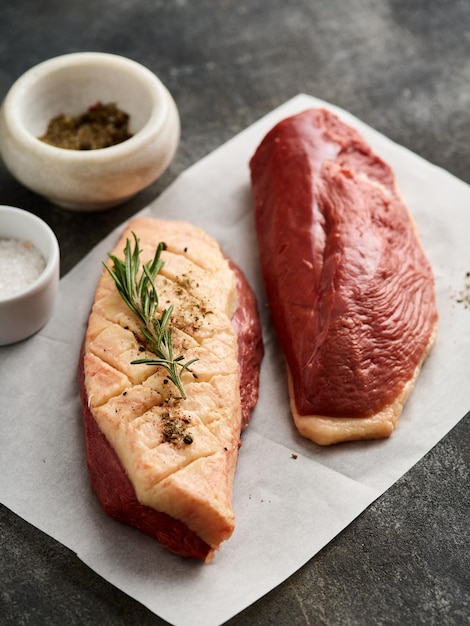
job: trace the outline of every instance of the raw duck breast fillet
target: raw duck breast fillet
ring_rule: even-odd
[[[99,282],[86,333],[79,369],[80,384],[87,448],[87,460],[92,486],[105,510],[110,516],[136,527],[155,538],[165,547],[176,554],[209,562],[222,542],[230,537],[233,531],[232,486],[240,443],[240,433],[247,424],[258,397],[259,371],[263,348],[255,297],[241,270],[224,256],[218,244],[201,229],[184,222],[137,218],[130,222],[112,254],[123,260],[126,240],[133,240],[133,232],[140,240],[141,264],[153,259],[159,241],[167,245],[161,256],[165,264],[155,280],[161,310],[174,305],[171,322],[174,355],[184,355],[184,361],[198,359],[182,376],[186,398],[182,398],[162,367],[130,363],[136,359],[155,357],[146,347],[140,329],[140,323],[121,298],[109,273],[104,270]]]
[[[391,168],[372,152],[359,133],[326,109],[310,109],[281,121],[264,138],[251,159],[250,165],[260,259],[273,323],[286,359],[291,409],[296,426],[301,434],[322,445],[351,440],[385,438],[391,434],[435,339],[437,324],[433,274],[418,237],[415,225],[398,191]]]

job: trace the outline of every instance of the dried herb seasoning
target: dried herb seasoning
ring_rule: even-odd
[[[174,413],[165,413],[161,415],[163,441],[169,443],[177,444],[182,443],[189,445],[193,442],[193,437],[187,430],[191,423],[191,419],[187,416],[181,415]]]
[[[117,107],[115,103],[104,104],[97,102],[84,113],[74,117],[61,113],[50,120],[45,134],[38,138],[42,141],[59,148],[75,150],[92,150],[106,148],[123,142],[132,136],[129,131],[129,115]]]

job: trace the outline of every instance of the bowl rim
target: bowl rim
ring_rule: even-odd
[[[7,214],[17,216],[21,219],[28,220],[37,230],[41,230],[46,236],[51,245],[51,253],[46,262],[46,266],[37,278],[31,283],[22,289],[6,296],[0,296],[0,306],[21,300],[42,290],[52,280],[59,269],[60,261],[60,247],[56,236],[53,230],[46,222],[36,215],[27,210],[9,205],[0,205],[0,215]],[[21,234],[7,238],[16,238],[21,240]],[[0,239],[3,238],[0,231]]]
[[[166,87],[152,71],[136,61],[120,55],[104,52],[83,51],[65,54],[47,59],[28,69],[13,83],[6,95],[2,105],[5,123],[11,133],[19,137],[24,145],[36,152],[43,152],[45,157],[78,162],[94,162],[98,164],[111,158],[118,158],[130,152],[136,152],[149,138],[163,129],[169,112],[169,93]],[[152,109],[148,119],[144,126],[128,139],[118,144],[104,148],[89,150],[75,150],[58,147],[44,142],[27,130],[21,120],[17,104],[24,96],[29,88],[34,86],[41,79],[51,73],[64,68],[86,64],[99,65],[101,62],[108,68],[122,68],[135,74],[146,87],[152,101]]]

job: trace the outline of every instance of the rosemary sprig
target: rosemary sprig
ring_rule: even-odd
[[[157,275],[162,269],[164,262],[160,257],[162,252],[166,247],[162,241],[158,245],[153,260],[142,265],[142,271],[139,277],[140,265],[140,253],[139,240],[133,232],[134,250],[131,249],[131,241],[127,238],[124,253],[124,261],[109,253],[108,256],[113,263],[113,267],[103,263],[114,281],[117,289],[122,298],[129,308],[137,317],[141,324],[140,330],[147,341],[151,351],[155,354],[155,358],[147,358],[132,360],[132,364],[145,364],[164,367],[168,373],[168,379],[176,386],[182,397],[186,398],[181,376],[197,359],[192,359],[183,364],[183,355],[175,357],[173,353],[172,332],[170,321],[174,308],[172,304],[158,316],[158,294],[154,282]]]

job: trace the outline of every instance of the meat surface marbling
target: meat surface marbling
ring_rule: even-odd
[[[332,443],[349,439],[388,436],[393,429],[404,402],[435,337],[437,318],[432,271],[419,240],[414,223],[397,189],[391,168],[372,151],[358,132],[325,109],[311,109],[282,121],[263,138],[250,163],[260,258],[273,321],[286,358],[294,418],[305,434],[320,443]],[[321,423],[319,417],[334,428],[332,433],[309,432],[309,423],[315,432]],[[379,427],[367,428],[379,414],[383,420]]]

